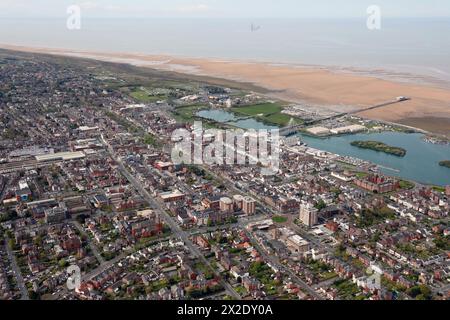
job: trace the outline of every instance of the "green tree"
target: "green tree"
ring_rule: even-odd
[[[322,199],[320,200],[319,200],[317,204],[315,206],[316,209],[321,210],[326,208],[326,204]]]

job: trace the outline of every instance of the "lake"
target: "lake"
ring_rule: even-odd
[[[384,133],[361,134],[337,136],[324,139],[301,135],[303,141],[307,143],[311,147],[341,155],[349,156],[369,161],[386,168],[380,168],[383,173],[390,175],[412,180],[426,184],[439,185],[439,186],[450,185],[450,169],[439,166],[439,162],[443,160],[450,160],[450,146],[433,144],[425,142],[422,134],[411,134],[392,132],[382,132]],[[373,140],[382,142],[386,144],[403,148],[407,150],[406,156],[402,158],[380,152],[354,147],[349,144],[356,140]],[[395,170],[387,169],[391,168]]]
[[[380,170],[385,174],[419,182],[421,183],[441,186],[450,185],[450,169],[439,166],[439,162],[445,160],[450,160],[450,146],[433,144],[423,141],[423,134],[411,134],[396,132],[383,132],[381,133],[365,133],[350,135],[335,136],[327,138],[318,138],[300,134],[301,139],[313,148],[322,150],[345,156],[349,156],[372,162],[380,166]],[[278,127],[269,125],[255,119],[245,119],[225,110],[202,110],[196,114],[201,117],[222,123],[226,122],[237,127],[245,129],[275,129]],[[382,142],[389,145],[403,148],[407,150],[406,156],[402,158],[380,152],[360,148],[351,146],[351,142],[356,140],[373,140]]]
[[[222,110],[212,110],[205,110],[199,111],[196,115],[203,118],[215,121],[221,123],[227,123],[238,128],[247,129],[257,129],[255,130],[264,129],[276,129],[279,127],[270,125],[252,118],[247,118],[238,116],[231,112],[226,111]]]

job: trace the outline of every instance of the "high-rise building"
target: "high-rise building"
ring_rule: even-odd
[[[44,211],[45,215],[45,219],[46,223],[52,224],[53,223],[60,223],[64,221],[67,217],[67,210],[64,204],[60,203],[58,207],[51,208],[47,209]]]
[[[249,197],[245,197],[243,200],[242,209],[245,214],[250,215],[254,215],[256,212],[256,202],[253,198]]]
[[[318,222],[318,211],[312,204],[308,203],[302,203],[300,207],[300,217],[299,217],[303,224],[307,225],[307,226],[311,227],[317,224]]]
[[[220,199],[220,210],[223,212],[227,212],[229,213],[234,211],[233,205],[233,201],[229,198],[228,197],[224,197]]]
[[[244,197],[240,195],[234,195],[233,198],[234,205],[237,210],[239,211],[243,209],[243,203]]]

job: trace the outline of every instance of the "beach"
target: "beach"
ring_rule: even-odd
[[[250,83],[268,90],[267,96],[288,102],[302,104],[309,107],[340,112],[360,110],[404,96],[412,100],[356,114],[367,118],[404,124],[435,133],[446,135],[450,137],[450,89],[429,84],[397,81],[384,79],[376,76],[355,74],[347,72],[340,72],[322,67],[312,67],[282,64],[201,58],[192,58],[132,53],[110,53],[4,45],[0,45],[4,49],[96,59],[109,62],[128,63],[137,66],[189,74],[213,77],[241,82]]]

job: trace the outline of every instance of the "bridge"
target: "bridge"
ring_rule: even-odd
[[[293,120],[292,118],[288,125],[280,129],[280,136],[289,136],[297,133],[301,129],[324,121],[336,119],[344,116],[356,114],[368,111],[387,106],[411,100],[411,98],[405,97],[399,97],[394,100],[368,107],[364,109],[354,110],[355,111],[341,113],[334,115],[312,120],[306,121],[301,124],[293,124]]]

